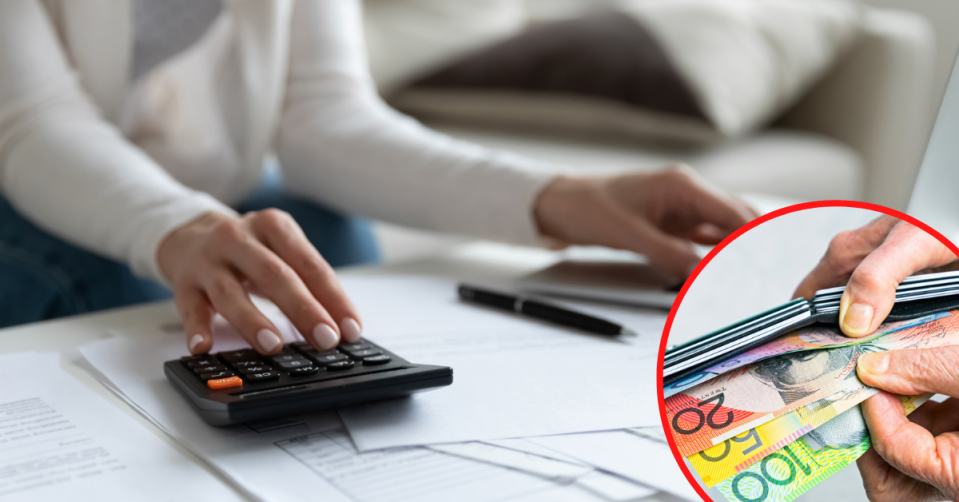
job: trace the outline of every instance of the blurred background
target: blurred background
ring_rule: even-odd
[[[688,163],[715,185],[751,200],[770,200],[773,206],[819,199],[863,200],[905,210],[929,133],[959,47],[959,3],[952,0],[826,0],[805,2],[606,0],[364,0],[366,33],[371,69],[381,94],[395,107],[434,128],[458,138],[562,164],[575,173],[657,169],[674,160]],[[385,261],[408,259],[450,247],[462,239],[377,224]],[[631,19],[641,30],[625,29],[617,16]],[[576,72],[592,77],[588,83],[568,76]]]

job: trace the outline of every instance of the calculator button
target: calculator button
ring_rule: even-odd
[[[343,361],[348,360],[348,356],[344,354],[334,354],[330,355],[325,355],[314,358],[320,365],[325,365],[329,364]]]
[[[315,365],[313,362],[305,359],[298,359],[300,360],[285,361],[278,364],[282,369],[289,370],[300,367],[307,367]]]
[[[372,345],[363,341],[358,342],[341,344],[337,347],[344,352],[351,353],[356,351],[370,349],[374,347]]]
[[[193,368],[193,371],[198,374],[203,373],[208,373],[224,371],[228,369],[222,365],[212,365],[210,366],[200,366]]]
[[[219,371],[217,372],[202,373],[199,376],[202,380],[207,381],[215,379],[222,379],[236,375],[230,371]]]
[[[354,367],[354,361],[347,359],[345,360],[337,361],[326,365],[327,371],[341,371],[350,369]]]
[[[241,369],[245,367],[261,366],[265,364],[263,361],[257,360],[248,360],[244,361],[230,362],[230,365],[237,369]]]
[[[313,346],[308,342],[302,341],[304,342],[298,342],[291,344],[291,347],[301,352],[306,352],[315,350]]]
[[[271,371],[272,369],[271,367],[264,364],[261,364],[257,366],[251,366],[241,367],[237,369],[241,374],[246,375],[256,373],[262,373]]]
[[[362,359],[371,356],[382,354],[380,350],[370,348],[372,349],[367,349],[351,352],[350,356],[356,359]]]
[[[193,368],[205,366],[210,366],[219,365],[220,361],[213,357],[208,357],[201,359],[191,361],[186,363],[188,367]]]
[[[185,363],[206,359],[212,357],[208,354],[200,354],[196,355],[184,356],[179,359]]]
[[[244,349],[242,350],[223,352],[218,354],[226,361],[231,363],[235,362],[255,360],[258,359],[258,353],[251,349]]]
[[[335,349],[331,349],[322,351],[312,350],[308,350],[304,352],[306,356],[312,358],[316,358],[322,356],[339,354],[340,352]]]
[[[242,386],[242,380],[238,377],[232,376],[227,378],[207,380],[207,384],[210,389],[219,389],[238,386]]]
[[[307,376],[316,374],[318,372],[318,368],[315,366],[308,366],[304,367],[299,367],[291,369],[289,373],[292,376]]]
[[[363,365],[372,366],[386,364],[390,362],[391,360],[390,356],[383,354],[379,354],[362,358]]]
[[[266,371],[268,372],[257,373],[253,373],[245,375],[245,378],[252,383],[256,383],[274,380],[279,378],[280,374],[275,371]]]
[[[304,356],[297,354],[282,354],[284,355],[279,355],[271,357],[271,360],[277,363],[296,360],[303,360]]]

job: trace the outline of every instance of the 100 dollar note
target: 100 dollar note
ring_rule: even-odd
[[[876,389],[863,386],[847,393],[841,393],[813,403],[777,418],[742,434],[728,439],[717,445],[689,457],[689,462],[708,488],[713,486],[770,455],[791,442],[822,425],[877,393]]]
[[[670,431],[682,455],[688,457],[762,425],[790,412],[834,395],[852,393],[864,386],[855,374],[856,362],[861,353],[898,349],[925,348],[959,344],[959,313],[953,311],[947,316],[937,320],[886,334],[863,343],[830,349],[796,352],[775,357],[744,367],[666,399],[665,405]]]
[[[865,453],[871,444],[867,428],[858,405],[843,413],[814,432],[808,433],[719,485],[719,490],[730,500],[737,502],[790,502],[835,473],[849,465]],[[899,396],[908,414],[930,398],[931,393],[921,396]]]
[[[698,373],[678,381],[664,388],[664,397],[669,397],[687,389],[703,383],[716,377],[747,365],[776,356],[800,351],[824,349],[863,343],[887,334],[921,324],[924,324],[949,315],[943,312],[916,319],[882,324],[872,336],[856,339],[850,338],[838,332],[835,328],[817,325],[797,330],[739,355],[728,358]]]

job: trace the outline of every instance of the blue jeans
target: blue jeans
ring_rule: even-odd
[[[155,281],[136,277],[126,265],[97,255],[67,243],[39,229],[16,212],[6,200],[0,197],[0,327],[8,326],[169,298],[170,291]],[[260,188],[236,208],[240,213],[275,207],[290,213],[303,229],[308,238],[333,267],[355,264],[374,263],[379,260],[379,252],[368,221],[357,218],[344,216],[305,200],[293,197],[283,192],[278,178],[269,175]]]

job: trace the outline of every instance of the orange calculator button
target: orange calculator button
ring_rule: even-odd
[[[207,381],[208,387],[212,389],[219,389],[238,386],[242,386],[242,379],[236,376],[232,376],[227,378],[215,379]]]

